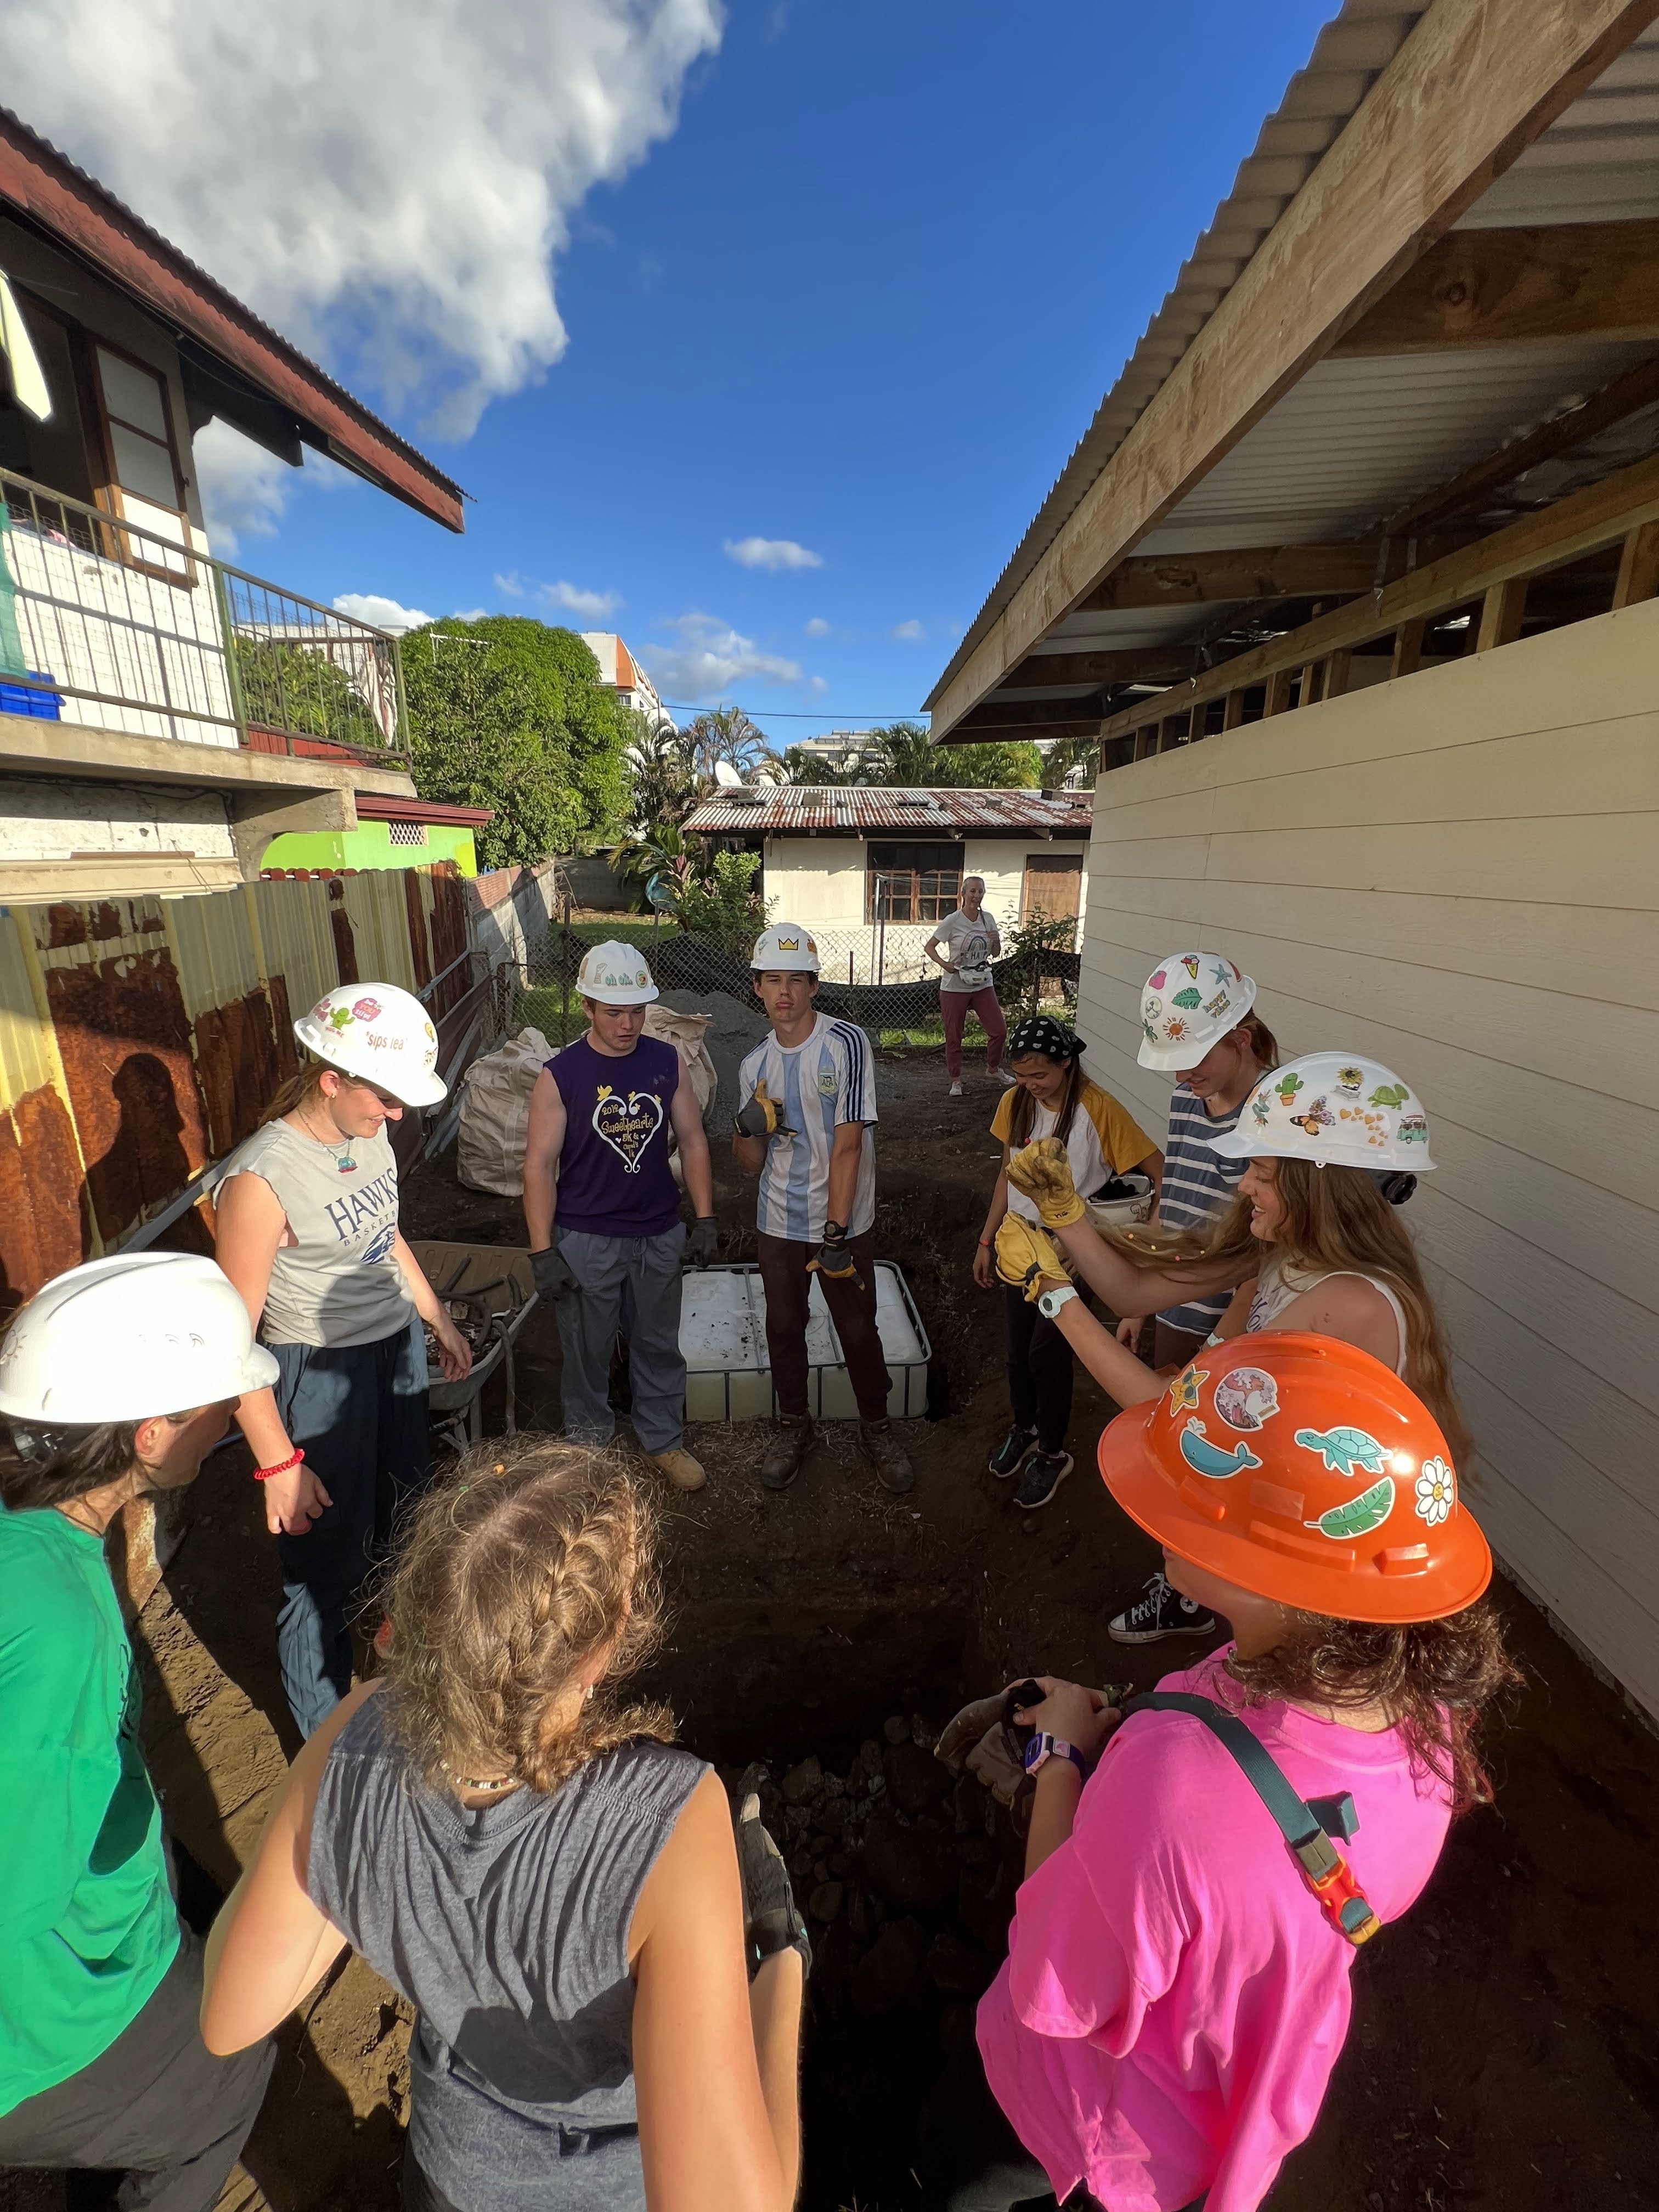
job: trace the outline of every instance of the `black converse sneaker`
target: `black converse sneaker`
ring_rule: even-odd
[[[1114,1641],[1125,1644],[1148,1644],[1173,1638],[1207,1638],[1218,1632],[1218,1624],[1214,1614],[1173,1589],[1160,1571],[1147,1579],[1142,1596],[1109,1623],[1109,1633]]]
[[[1036,1432],[1014,1425],[988,1461],[988,1471],[1000,1479],[1010,1478],[1018,1472],[1036,1447]]]
[[[1015,1495],[1015,1504],[1023,1510],[1032,1510],[1047,1505],[1054,1498],[1060,1484],[1073,1468],[1073,1456],[1063,1451],[1050,1454],[1037,1450],[1026,1460],[1024,1474]]]

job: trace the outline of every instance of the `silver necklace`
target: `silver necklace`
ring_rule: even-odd
[[[328,1140],[319,1136],[307,1116],[301,1115],[301,1123],[304,1132],[334,1158],[337,1172],[343,1175],[356,1171],[356,1163],[352,1155],[354,1139],[348,1137],[337,1145],[331,1145]]]

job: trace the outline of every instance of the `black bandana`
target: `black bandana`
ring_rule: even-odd
[[[1080,1057],[1087,1048],[1066,1025],[1044,1014],[1025,1017],[1017,1023],[1008,1038],[1006,1049],[1007,1060],[1031,1054],[1039,1055],[1061,1064]]]

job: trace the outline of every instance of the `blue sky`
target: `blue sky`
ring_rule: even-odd
[[[420,411],[356,382],[475,496],[461,539],[356,484],[306,484],[268,536],[242,538],[242,562],[319,599],[372,592],[429,612],[520,611],[621,632],[677,700],[736,699],[781,744],[854,717],[915,711],[1328,15],[1326,0],[1185,0],[1153,9],[1076,0],[732,0],[720,46],[685,72],[678,126],[620,181],[586,191],[555,273],[568,349],[535,384],[490,402],[465,441],[422,434]],[[813,564],[757,566],[750,539],[799,548]],[[543,586],[593,598],[562,614]]]

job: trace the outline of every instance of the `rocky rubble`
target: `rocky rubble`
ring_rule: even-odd
[[[785,1858],[811,1936],[815,1958],[808,1996],[812,2021],[821,2033],[889,2026],[933,2031],[935,2062],[972,2035],[972,2007],[1002,1959],[1024,1852],[1006,1814],[970,1774],[955,1778],[933,1752],[939,1732],[921,1716],[892,1715],[884,1723],[881,1740],[866,1739],[844,1771],[812,1754],[787,1767],[757,1763],[725,1775],[735,1804],[752,1790]]]

